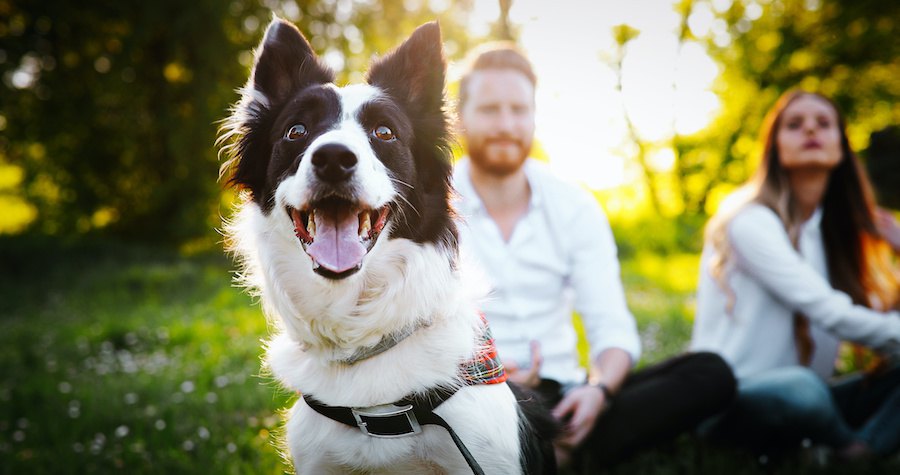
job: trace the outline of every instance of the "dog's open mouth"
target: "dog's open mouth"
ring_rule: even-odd
[[[342,278],[352,274],[361,268],[363,259],[375,243],[379,235],[384,228],[391,210],[388,205],[375,209],[363,208],[358,204],[339,198],[328,198],[301,209],[288,207],[287,211],[294,225],[296,235],[301,242],[304,249],[314,262],[314,270],[321,275],[331,278]]]

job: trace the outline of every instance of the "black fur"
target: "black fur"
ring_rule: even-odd
[[[509,381],[508,384],[519,404],[520,414],[523,419],[521,423],[520,444],[522,451],[522,472],[529,475],[550,475],[558,473],[552,441],[561,431],[558,423],[540,401],[538,394]]]
[[[275,127],[277,118],[288,105],[302,104],[302,94],[306,88],[332,82],[335,74],[318,60],[304,36],[294,25],[279,19],[270,25],[258,50],[248,89],[261,91],[268,100],[268,105],[252,99],[246,106],[247,118],[241,126],[241,132],[234,155],[237,159],[229,183],[249,190],[253,198],[264,211],[270,212],[272,207],[272,194],[278,182],[271,177],[270,159],[273,155],[273,145],[284,132]],[[293,95],[295,100],[288,100]]]
[[[421,221],[409,220],[395,230],[395,236],[409,239],[415,242],[442,242],[455,250],[457,243],[457,234],[449,202],[450,184],[452,169],[449,144],[450,128],[445,106],[444,90],[446,62],[441,45],[440,28],[435,21],[419,27],[399,48],[374,63],[366,76],[369,83],[382,89],[415,121],[414,135],[410,147],[416,166],[416,188],[408,198],[418,211],[404,208],[403,213],[409,217],[410,213],[421,216]]]

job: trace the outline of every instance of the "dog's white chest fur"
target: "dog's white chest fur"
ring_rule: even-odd
[[[407,241],[385,241],[385,248],[368,263],[375,275],[366,277],[378,283],[378,298],[367,301],[366,312],[358,308],[340,324],[348,330],[377,335],[388,333],[400,323],[394,319],[413,321],[421,315],[431,315],[431,321],[388,351],[349,366],[336,361],[335,356],[348,353],[325,348],[305,346],[285,329],[271,340],[266,349],[266,361],[274,376],[289,389],[312,395],[331,406],[365,407],[393,402],[411,394],[441,385],[458,384],[460,362],[473,358],[480,322],[473,295],[462,284],[455,271],[446,266],[446,256],[434,246],[413,244]],[[437,426],[425,425],[421,434],[395,439],[382,439],[365,435],[362,431],[331,420],[311,410],[301,397],[291,411],[287,429],[287,441],[298,473],[470,473],[470,469],[445,430]],[[451,425],[487,473],[519,473],[518,413],[515,399],[506,384],[465,386],[434,411]],[[285,279],[278,274],[283,267],[276,262],[261,263],[259,270],[278,289],[262,290],[263,300],[283,321],[293,319],[280,314],[279,309],[291,310],[307,299],[316,299],[320,292],[308,294],[302,280]],[[263,245],[260,249],[277,249],[277,240]],[[272,235],[260,231],[257,238],[266,239]],[[264,221],[263,215],[244,210]],[[369,339],[363,339],[359,344],[373,344]],[[298,322],[285,328],[304,326]],[[380,323],[391,325],[379,330]]]
[[[425,424],[421,433],[401,438],[384,439],[367,436],[360,430],[331,420],[313,411],[301,397],[292,409],[287,427],[287,438],[297,473],[470,473],[470,469],[444,428]],[[519,473],[518,418],[515,399],[506,384],[464,387],[434,411],[451,425],[487,473]],[[319,392],[311,394],[341,394],[333,405],[368,406],[374,402],[385,403],[397,400],[396,393],[405,395],[428,387],[413,388],[422,377],[429,378],[440,373],[440,368],[429,363],[428,358],[440,357],[431,352],[419,352],[420,345],[427,344],[430,338],[414,335],[397,347],[398,355],[384,354],[362,362],[348,374],[333,379],[321,378],[321,370],[313,370],[316,375],[313,385]],[[319,365],[314,362],[304,361],[304,355],[290,339],[282,336],[273,340],[267,351],[268,360],[274,373],[288,385],[292,378],[304,378],[304,369]],[[402,361],[411,356],[408,371],[395,371],[398,358]],[[371,396],[372,391],[390,396],[376,402]],[[444,332],[436,327],[435,334]]]

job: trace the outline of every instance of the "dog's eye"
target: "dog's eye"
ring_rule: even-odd
[[[289,128],[284,136],[289,140],[297,140],[306,136],[308,133],[306,126],[303,124],[296,124]]]
[[[396,137],[395,135],[389,127],[382,125],[375,128],[372,133],[376,137],[381,140],[386,141],[393,141]]]

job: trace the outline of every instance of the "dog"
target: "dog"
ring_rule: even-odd
[[[336,87],[333,72],[319,60],[303,35],[294,25],[275,17],[257,49],[252,73],[219,138],[220,151],[228,157],[221,170],[243,198],[226,230],[229,248],[241,265],[240,281],[258,295],[276,330],[265,349],[265,364],[281,384],[302,395],[288,412],[285,428],[287,448],[296,473],[554,473],[552,422],[532,398],[507,384],[484,319],[478,311],[478,293],[467,284],[459,258],[451,197],[450,127],[444,96],[446,65],[438,23],[423,24],[400,46],[371,65],[365,83]]]

